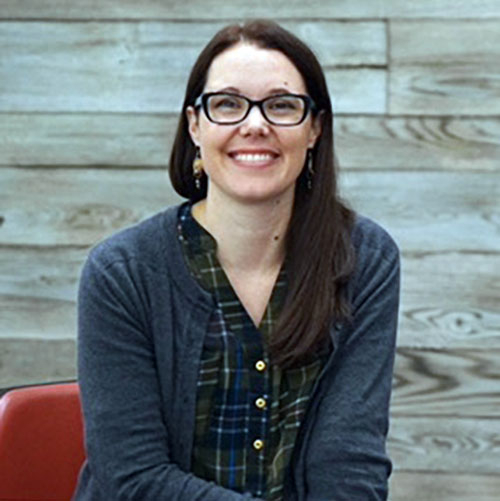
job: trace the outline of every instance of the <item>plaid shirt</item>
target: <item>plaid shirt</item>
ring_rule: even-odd
[[[271,365],[267,348],[269,338],[283,305],[286,293],[286,271],[282,267],[259,328],[255,326],[233,289],[216,256],[216,241],[191,217],[191,204],[185,203],[179,212],[178,231],[189,268],[201,286],[214,295],[216,306],[211,316],[204,342],[197,386],[196,424],[192,460],[192,471],[196,475],[238,492],[247,492],[270,501],[282,501],[284,474],[290,460],[296,437],[306,409],[312,387],[321,367],[323,359],[318,359],[308,365],[283,372],[279,367]]]

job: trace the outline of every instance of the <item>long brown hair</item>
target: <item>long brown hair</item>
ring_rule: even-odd
[[[230,25],[219,31],[201,52],[190,74],[169,165],[170,178],[174,189],[182,196],[195,202],[207,196],[207,178],[203,175],[201,189],[196,188],[192,174],[192,166],[195,155],[195,147],[189,135],[186,110],[203,91],[210,66],[215,57],[238,42],[252,43],[261,48],[278,50],[288,57],[303,77],[309,96],[315,101],[322,123],[322,131],[313,149],[314,175],[310,189],[307,180],[307,169],[304,168],[296,184],[294,205],[286,242],[288,289],[284,307],[270,343],[270,350],[273,361],[284,368],[297,366],[312,358],[329,340],[328,332],[333,322],[348,318],[350,310],[344,288],[354,266],[354,256],[350,236],[354,218],[352,211],[340,200],[337,190],[337,164],[334,153],[332,107],[323,71],[313,52],[298,38],[272,21],[256,20],[240,25]]]

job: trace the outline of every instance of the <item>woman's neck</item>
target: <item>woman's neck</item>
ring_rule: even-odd
[[[274,272],[280,268],[285,256],[285,238],[291,215],[293,203],[293,192],[265,202],[253,203],[241,203],[227,197],[209,196],[196,204],[193,208],[193,217],[217,240],[217,250],[219,261],[225,270],[231,270],[242,274]]]

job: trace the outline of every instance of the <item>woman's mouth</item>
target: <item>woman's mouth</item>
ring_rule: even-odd
[[[279,155],[273,152],[247,152],[232,152],[228,155],[237,162],[243,164],[254,165],[263,164],[267,164],[271,162],[276,159]]]

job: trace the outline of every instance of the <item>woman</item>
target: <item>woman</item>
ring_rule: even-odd
[[[190,202],[172,208],[114,236],[93,249],[83,271],[79,297],[79,373],[86,429],[88,460],[82,469],[75,500],[253,500],[386,500],[391,464],[385,452],[398,308],[399,264],[397,247],[384,229],[346,209],[337,196],[332,133],[332,109],[323,73],[313,53],[294,36],[272,22],[256,21],[221,29],[201,53],[191,73],[169,165],[174,188]]]

